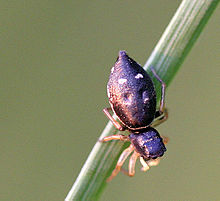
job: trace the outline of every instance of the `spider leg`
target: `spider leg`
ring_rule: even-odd
[[[101,142],[106,142],[112,140],[118,140],[125,141],[129,141],[129,136],[121,135],[110,135],[112,136],[103,137],[105,138],[98,140]]]
[[[134,176],[135,172],[135,166],[137,158],[140,157],[140,154],[135,151],[134,152],[130,158],[129,162],[129,166],[128,171],[124,169],[121,169],[122,172],[126,175],[131,177]]]
[[[151,159],[147,161],[146,161],[141,157],[140,156],[140,161],[143,167],[141,169],[142,171],[146,171],[150,169],[151,166],[157,166],[159,164],[160,160],[160,158],[155,159]]]
[[[138,154],[135,150],[131,157],[129,161],[129,176],[134,176],[135,172],[135,167],[136,161],[139,156],[139,152]]]
[[[104,108],[103,111],[108,118],[118,130],[122,131],[126,130],[125,129],[120,123],[115,120],[109,112],[109,111],[113,109],[110,108]]]
[[[147,160],[147,164],[151,167],[152,166],[157,166],[160,162],[160,158],[155,158],[157,159],[150,159],[148,162]]]
[[[107,180],[107,182],[111,181],[120,171],[123,164],[127,158],[131,153],[134,149],[133,145],[131,145],[126,149],[124,150],[119,158],[119,159],[116,166],[111,175]]]
[[[155,118],[153,122],[151,123],[151,127],[155,127],[159,125],[168,119],[168,111],[166,107],[163,112],[164,113],[160,113],[160,111],[156,111]]]
[[[158,125],[167,120],[168,116],[168,113],[166,108],[165,107],[165,93],[166,85],[164,81],[159,77],[153,67],[150,67],[150,68],[152,72],[156,78],[161,84],[161,93],[160,106],[158,111],[156,111],[155,117],[155,121],[150,125],[153,127],[154,127]]]
[[[164,136],[161,136],[163,140],[163,143],[166,144],[169,142],[169,138]]]
[[[140,157],[140,161],[143,167],[140,169],[145,172],[150,169],[149,165],[146,163],[142,157]]]
[[[165,106],[165,91],[166,85],[164,81],[159,77],[152,66],[150,68],[152,72],[156,78],[161,84],[161,94],[160,107],[159,112],[162,114],[164,112]]]

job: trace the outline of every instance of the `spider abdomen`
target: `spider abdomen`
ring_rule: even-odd
[[[153,120],[155,115],[156,107],[156,94],[155,90],[154,85],[150,77],[142,67],[127,55],[124,51],[120,51],[119,56],[113,68],[112,68],[109,80],[107,87],[109,102],[113,110],[117,116],[124,126],[131,130],[136,130],[144,128],[148,126]]]

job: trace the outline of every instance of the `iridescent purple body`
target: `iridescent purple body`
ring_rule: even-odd
[[[135,163],[138,157],[142,165],[142,170],[146,171],[150,168],[148,167],[157,165],[160,161],[157,158],[162,156],[166,150],[164,143],[168,142],[168,138],[161,138],[158,132],[153,127],[158,125],[167,119],[168,115],[164,102],[165,96],[165,84],[156,73],[152,67],[151,70],[156,78],[161,84],[161,98],[159,110],[156,110],[156,93],[154,84],[151,78],[141,66],[127,55],[125,51],[120,51],[115,65],[112,67],[111,72],[107,86],[107,90],[109,101],[111,108],[105,108],[103,111],[117,129],[121,131],[125,130],[129,130],[130,132],[129,136],[120,134],[105,137],[100,141],[105,142],[112,140],[130,141],[131,143],[129,147],[123,151],[112,174],[108,179],[108,182],[117,175],[127,157],[133,152],[133,153],[129,161],[129,170],[125,173],[132,177],[135,173]],[[111,109],[120,121],[121,124],[114,119],[110,113]]]
[[[130,137],[131,142],[139,153],[146,158],[156,158],[163,155],[166,149],[163,143],[162,139],[159,134],[155,129],[149,127],[155,117],[156,109],[156,93],[154,85],[151,78],[141,66],[127,55],[125,51],[120,51],[119,56],[115,64],[112,68],[107,87],[109,102],[113,111],[121,122],[128,130],[137,132],[131,134]],[[152,151],[148,151],[149,148]],[[148,141],[145,143],[143,142]]]

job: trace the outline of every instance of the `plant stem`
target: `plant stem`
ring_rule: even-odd
[[[167,28],[143,68],[151,75],[149,67],[153,65],[155,70],[160,77],[168,86],[176,73],[201,32],[204,26],[217,6],[219,0],[183,0]],[[97,200],[106,185],[106,179],[114,168],[118,158],[121,153],[128,144],[118,141],[114,141],[107,143],[103,143],[97,142],[91,152],[78,177],[65,200],[68,201],[84,201]],[[114,128],[110,122],[109,122],[102,133],[100,139],[106,136],[118,133],[118,131]],[[158,98],[160,93],[160,84],[154,80]]]

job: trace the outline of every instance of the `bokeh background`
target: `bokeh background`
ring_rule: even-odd
[[[138,1],[97,1],[47,1],[43,0],[33,1],[1,1],[1,16],[0,103],[0,115],[1,119],[0,134],[0,200],[19,201],[23,200],[34,201],[53,201],[64,200],[93,146],[108,121],[102,112],[102,108],[108,106],[106,91],[106,85],[111,68],[117,56],[119,50],[124,49],[136,60],[143,65],[147,59],[179,5],[180,1],[176,0]],[[219,60],[219,40],[220,28],[219,24],[220,12],[216,9],[197,42],[184,62],[180,70],[168,89],[166,102],[170,112],[169,120],[158,128],[160,133],[169,137],[168,151],[159,166],[152,168],[147,174],[140,171],[140,165],[137,165],[136,174],[132,179],[120,174],[110,183],[102,194],[101,201],[156,200],[168,201],[173,200],[220,200],[219,145],[219,110],[219,79],[220,75]]]

